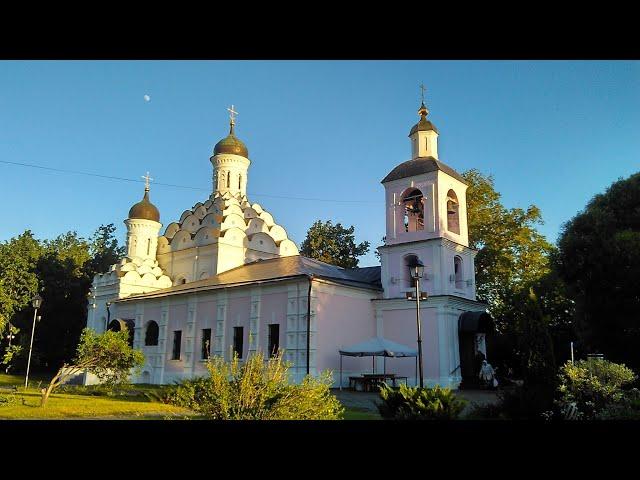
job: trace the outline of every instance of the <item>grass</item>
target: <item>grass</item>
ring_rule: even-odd
[[[40,407],[41,396],[39,390],[31,387],[25,391],[22,386],[24,381],[22,377],[1,374],[0,379],[0,386],[6,389],[12,386],[20,386],[17,392],[0,391],[0,419],[144,419],[189,418],[195,417],[194,412],[183,408],[154,401],[145,396],[142,391],[152,391],[147,385],[140,389],[136,388],[119,392],[117,396],[108,396],[98,388],[65,386],[60,393],[53,393],[50,398],[45,408]],[[46,385],[45,381],[37,380],[42,382],[42,386]]]
[[[344,420],[382,420],[382,417],[376,412],[368,410],[352,407],[345,407],[345,411],[343,417]]]
[[[45,376],[33,378],[33,383],[30,376],[29,389],[23,389],[24,376],[0,374],[0,419],[164,419],[202,418],[192,411],[179,407],[162,403],[154,398],[156,393],[160,395],[168,386],[137,384],[128,388],[121,389],[110,395],[101,386],[63,386],[51,395],[45,408],[40,407],[41,396],[38,387],[45,387],[50,379]],[[344,420],[382,420],[377,412],[355,407],[345,407]],[[14,386],[18,387],[17,391],[12,392],[8,389]]]

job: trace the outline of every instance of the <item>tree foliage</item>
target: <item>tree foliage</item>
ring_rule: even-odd
[[[42,248],[38,240],[34,238],[31,230],[26,230],[23,234],[0,244],[0,332],[3,332],[8,323],[12,321],[19,312],[30,307],[32,299],[39,290],[40,283],[38,277],[37,266],[42,253]]]
[[[564,226],[558,242],[559,250],[558,260],[560,276],[566,284],[570,295],[575,301],[575,316],[577,333],[584,349],[603,353],[612,360],[625,363],[640,369],[640,351],[637,347],[640,343],[640,293],[638,276],[640,272],[640,172],[614,183],[603,193],[592,198],[587,207]]]
[[[41,405],[45,406],[52,391],[72,376],[84,371],[92,373],[104,383],[110,386],[127,382],[132,369],[140,368],[144,363],[144,356],[142,352],[131,347],[128,341],[128,331],[124,330],[119,332],[107,331],[101,334],[96,333],[90,329],[84,329],[81,335],[76,357],[71,364],[64,364],[53,378],[48,387],[42,390],[42,398]]]
[[[370,245],[367,240],[356,245],[354,233],[354,227],[345,228],[339,222],[334,226],[331,220],[324,222],[318,220],[308,229],[307,236],[301,245],[300,253],[308,257],[345,268],[357,268],[359,261],[357,257],[365,255],[369,251]]]
[[[486,302],[493,317],[499,334],[494,342],[494,360],[498,360],[502,371],[512,367],[515,373],[525,374],[521,367],[527,361],[524,357],[534,355],[535,349],[527,351],[519,339],[519,328],[542,324],[535,320],[539,315],[543,315],[556,352],[560,352],[565,359],[568,354],[568,343],[572,336],[572,321],[573,305],[567,294],[565,286],[555,268],[557,251],[536,228],[543,223],[540,210],[533,204],[525,210],[520,208],[507,209],[502,203],[500,193],[496,191],[493,178],[473,169],[462,174],[469,184],[467,199],[469,246],[479,251],[475,259],[476,279],[476,293],[479,300]],[[535,309],[530,302],[529,293],[532,288],[536,292]]]
[[[107,270],[109,265],[116,262],[123,252],[114,235],[115,227],[111,224],[100,226],[89,240],[79,237],[76,232],[68,232],[50,240],[36,240],[28,229],[20,236],[0,244],[0,332],[4,332],[8,323],[20,327],[21,332],[16,339],[14,345],[23,347],[15,362],[19,365],[27,363],[25,358],[29,346],[33,311],[30,300],[39,292],[44,299],[39,314],[43,320],[36,325],[32,367],[41,365],[55,369],[73,357],[82,330],[86,324],[87,295],[94,275]],[[6,343],[2,337],[0,345],[4,352]],[[14,357],[19,353],[13,350]]]
[[[231,362],[225,362],[223,358],[216,356],[209,360],[207,365],[209,377],[183,381],[169,398],[171,402],[194,410],[212,419],[223,420],[328,420],[341,418],[343,407],[329,389],[332,382],[330,372],[325,372],[318,378],[306,376],[300,385],[289,384],[288,373],[289,365],[282,361],[282,351],[277,356],[265,359],[262,353],[253,354],[242,365],[236,355]]]
[[[531,205],[525,210],[518,208],[508,209],[502,205],[499,193],[495,190],[493,176],[483,176],[479,171],[473,169],[462,173],[469,185],[467,199],[469,246],[479,251],[475,259],[477,292],[478,299],[488,303],[494,317],[500,323],[508,320],[515,310],[510,298],[520,291],[526,291],[537,281],[550,272],[549,255],[553,247],[535,228],[543,223],[541,213],[538,207]]]

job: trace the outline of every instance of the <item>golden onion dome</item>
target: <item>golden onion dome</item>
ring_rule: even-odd
[[[159,223],[160,215],[159,210],[149,200],[149,189],[145,188],[144,196],[142,200],[132,206],[129,212],[128,219],[138,219],[151,220]]]
[[[234,127],[232,123],[229,135],[217,143],[214,148],[213,155],[224,154],[234,154],[242,156],[248,159],[248,150],[244,143],[234,135]]]
[[[437,128],[430,121],[426,119],[427,114],[428,116],[429,111],[426,106],[422,103],[420,108],[418,111],[421,117],[418,123],[413,126],[410,132],[409,137],[418,131],[427,131],[431,130],[438,134]]]

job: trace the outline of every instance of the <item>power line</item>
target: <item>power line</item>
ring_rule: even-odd
[[[139,183],[143,183],[143,180],[116,176],[106,175],[83,171],[50,167],[26,163],[8,161],[0,159],[0,163],[25,167],[34,168],[62,173],[75,174],[89,176],[113,180]],[[345,203],[354,203],[377,204],[378,202],[363,200],[350,200],[338,199],[316,198],[285,196],[256,193],[252,193],[251,196],[308,201]],[[210,191],[209,188],[198,187],[174,184],[158,182],[154,182],[154,185],[195,190]]]

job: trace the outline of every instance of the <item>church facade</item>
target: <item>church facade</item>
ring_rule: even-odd
[[[250,161],[247,146],[236,136],[232,109],[229,135],[215,145],[212,157],[212,194],[202,202],[196,203],[161,232],[160,213],[150,200],[148,180],[142,200],[131,207],[127,220],[126,256],[104,273],[95,276],[90,296],[87,326],[97,331],[128,329],[132,345],[145,353],[145,365],[133,382],[162,384],[206,374],[206,360],[215,354],[230,360],[236,353],[242,360],[259,350],[268,355],[283,349],[285,359],[291,363],[291,380],[299,383],[306,374],[316,375],[325,370],[333,371],[334,386],[340,385],[338,350],[374,337],[383,337],[415,348],[417,335],[416,304],[405,297],[416,290],[408,266],[419,259],[426,267],[420,286],[430,297],[420,303],[425,384],[458,387],[464,375],[469,376],[474,355],[479,350],[486,352],[483,335],[486,305],[475,300],[474,250],[468,247],[466,200],[467,184],[459,174],[438,159],[438,129],[427,119],[428,111],[423,102],[419,110],[420,119],[410,132],[412,158],[397,166],[381,181],[385,191],[386,237],[379,249],[381,266],[345,269],[301,256],[296,245],[268,211],[246,196]],[[347,385],[349,376],[383,370],[383,359],[351,357],[344,361],[342,384]],[[417,384],[414,358],[387,360],[386,369],[408,378],[408,384]]]

